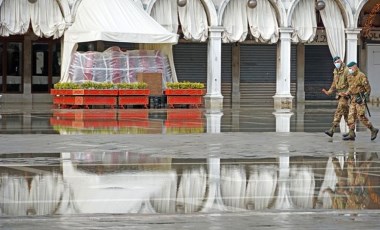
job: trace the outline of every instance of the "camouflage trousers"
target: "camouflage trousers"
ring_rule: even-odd
[[[372,126],[371,122],[369,121],[365,114],[366,110],[365,109],[365,105],[364,103],[360,104],[356,103],[355,100],[351,100],[350,107],[349,105],[348,123],[349,129],[354,130],[356,125],[356,121],[359,120],[363,123],[362,124],[369,128]]]
[[[348,121],[349,107],[349,103],[347,98],[343,97],[339,97],[338,102],[337,108],[335,112],[333,122],[332,121],[333,126],[337,127],[339,124],[342,117],[343,116],[346,122]]]

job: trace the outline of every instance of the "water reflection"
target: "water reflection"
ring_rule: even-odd
[[[0,111],[0,134],[36,133],[49,134],[177,134],[235,132],[322,132],[330,126],[333,113],[336,107],[333,105],[303,106],[297,104],[297,107],[292,110],[274,110],[268,107],[260,108],[224,108],[220,110],[190,109],[81,109],[70,110],[45,108],[47,107],[22,110],[7,106]],[[377,116],[378,110],[372,108],[373,117]],[[359,125],[359,131],[366,130],[364,126]]]
[[[199,109],[179,109],[157,110],[153,111],[141,109],[128,109],[124,110],[55,110],[49,122],[57,132],[61,134],[148,134],[163,133],[170,134],[205,133],[205,120],[203,116],[203,111]]]
[[[242,159],[221,159],[217,158],[201,159],[182,159],[159,157],[127,152],[105,153],[80,153],[63,153],[58,155],[26,154],[3,154],[0,159],[0,213],[4,216],[41,215],[86,213],[182,213],[240,211],[272,209],[380,209],[379,170],[379,160],[377,154],[357,153],[350,153],[346,156],[318,157],[299,156],[291,157],[285,155],[277,157]]]

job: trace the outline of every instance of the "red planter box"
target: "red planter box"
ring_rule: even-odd
[[[119,106],[130,105],[144,105],[145,108],[147,108],[149,103],[149,98],[150,90],[148,89],[119,89],[119,93],[118,104]]]
[[[190,105],[196,107],[197,107],[203,104],[203,96],[205,91],[202,89],[166,89],[165,91],[165,95],[167,95],[167,103],[170,107],[174,108],[174,105]]]
[[[60,107],[85,106],[94,105],[105,105],[113,107],[117,105],[117,101],[118,89],[51,89],[51,95],[53,95],[53,104],[54,104]]]

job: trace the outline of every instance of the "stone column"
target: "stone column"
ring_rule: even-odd
[[[361,29],[346,29],[347,39],[347,49],[346,64],[347,64],[352,61],[357,62],[357,56],[358,34],[360,33]],[[349,130],[348,126],[346,124],[344,117],[342,117],[339,125],[341,133],[347,133]]]
[[[292,109],[292,101],[293,97],[290,92],[290,77],[291,55],[291,34],[294,30],[290,28],[280,28],[280,34],[279,53],[278,51],[279,57],[277,61],[277,69],[276,94],[273,96],[274,100],[274,109]]]
[[[297,46],[297,71],[296,69],[297,79],[297,103],[304,103],[305,101],[305,89],[304,91],[305,85],[305,46],[303,43],[299,43]]]
[[[357,56],[358,34],[360,33],[361,29],[346,29],[347,39],[347,53],[346,62],[347,64],[352,61],[358,62],[357,61]]]
[[[221,35],[224,30],[222,27],[210,27],[209,30],[208,55],[208,59],[207,68],[208,68],[207,75],[207,92],[204,97],[205,101],[205,107],[212,109],[221,109],[223,106],[223,97],[221,93],[221,43],[222,43],[221,39]]]
[[[33,96],[31,92],[32,78],[32,67],[31,69],[32,63],[32,45],[33,35],[25,35],[24,37],[23,50],[23,90],[22,101],[26,103],[31,103],[33,99]]]
[[[235,43],[232,47],[232,95],[232,107],[235,108],[239,108],[240,106],[240,47],[239,43]]]

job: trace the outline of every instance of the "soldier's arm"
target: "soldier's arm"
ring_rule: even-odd
[[[337,78],[334,74],[334,78],[332,83],[329,89],[328,91],[327,89],[327,91],[323,89],[322,91],[327,95],[330,95],[336,90]]]

